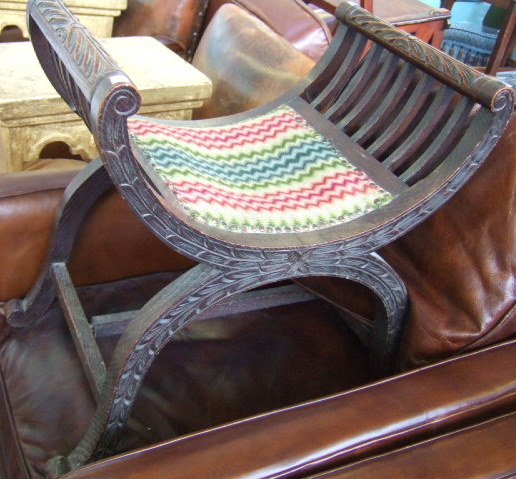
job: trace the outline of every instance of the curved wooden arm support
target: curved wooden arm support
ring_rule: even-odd
[[[51,264],[68,261],[78,233],[83,221],[95,203],[113,184],[99,158],[89,163],[72,181],[66,189],[56,216],[57,217],[45,264],[38,278],[27,296],[22,299],[14,299],[6,303],[6,317],[10,326],[17,327],[24,327],[29,326],[44,315],[55,300],[56,293],[51,276]]]

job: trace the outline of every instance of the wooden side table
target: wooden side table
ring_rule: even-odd
[[[383,19],[403,30],[418,37],[425,42],[437,48],[440,48],[444,31],[451,14],[449,10],[442,8],[434,8],[423,2],[416,0],[374,0],[373,5],[373,13]]]
[[[127,9],[127,0],[67,0],[66,4],[77,17],[92,33],[98,37],[110,37],[112,33],[114,17],[119,16],[123,10]],[[22,31],[25,38],[29,38],[26,23],[26,10],[27,0],[0,0],[0,33],[6,26],[16,26]]]
[[[353,3],[359,4],[366,9],[382,19],[430,44],[436,48],[440,48],[444,31],[447,26],[447,22],[451,15],[450,11],[444,8],[434,8],[422,1],[416,0],[349,0]],[[331,13],[333,13],[342,0],[306,0],[307,2],[318,6]]]
[[[93,139],[81,120],[68,107],[49,82],[43,72],[29,42],[0,44],[0,136],[0,173],[19,171],[38,159],[43,148],[53,142],[65,142],[73,154],[78,154],[86,161],[98,155]],[[119,64],[131,77],[142,93],[143,103],[140,113],[166,119],[190,119],[193,108],[198,108],[211,93],[211,82],[207,77],[156,40],[149,37],[122,37],[105,39],[101,42]]]

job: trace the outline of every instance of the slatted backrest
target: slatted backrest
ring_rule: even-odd
[[[339,61],[324,66],[304,93],[304,98],[327,118],[409,186],[426,178],[441,165],[466,137],[472,152],[497,116],[503,115],[508,119],[514,99],[512,90],[503,83],[481,74],[352,4],[343,1],[336,13],[342,24],[336,34],[332,48]],[[476,130],[479,134],[471,134],[470,129]]]

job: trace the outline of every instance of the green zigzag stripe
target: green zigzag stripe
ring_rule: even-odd
[[[196,220],[215,227],[243,232],[285,232],[317,230],[342,223],[373,210],[391,200],[392,196],[370,180],[365,173],[351,165],[339,152],[293,110],[284,106],[277,109],[279,115],[287,111],[304,122],[302,131],[297,125],[292,131],[283,131],[261,143],[217,150],[204,148],[170,137],[163,133],[146,133],[141,137],[132,134],[133,142],[161,178],[168,184],[188,214]],[[295,191],[301,189],[311,191],[308,197],[315,200],[312,206],[302,209],[285,206],[280,212],[273,210],[258,215],[237,203],[235,207],[226,201],[220,203],[200,198],[193,203],[182,195],[174,186],[186,183],[212,185],[215,192],[221,187],[236,194],[269,195],[276,193],[281,204],[282,191]],[[352,188],[353,193],[343,195],[340,199],[326,189],[323,197],[332,198],[330,203],[310,187],[326,177],[331,177],[337,173],[351,175],[358,184],[356,191]],[[343,186],[333,185],[341,191]],[[235,128],[239,124],[229,126]],[[184,130],[182,126],[177,131]]]

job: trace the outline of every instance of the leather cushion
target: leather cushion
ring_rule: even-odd
[[[0,285],[0,301],[23,297],[34,282],[43,264],[52,232],[52,224],[65,187],[77,173],[79,169],[67,169],[57,170],[44,169],[35,171],[0,175],[0,248],[1,254]],[[113,188],[96,203],[81,229],[71,258],[70,269],[74,281],[79,285],[110,281],[148,273],[181,269],[191,266],[193,262],[171,250],[150,233]]]
[[[382,250],[381,255],[397,270],[409,290],[410,308],[400,352],[400,365],[404,368],[411,368],[459,353],[492,344],[508,338],[516,333],[516,236],[514,200],[516,193],[516,116],[513,117],[508,128],[493,151],[473,177],[455,196],[433,215],[413,230]],[[374,317],[374,304],[371,294],[343,280],[324,278],[307,278],[299,281],[314,292],[336,304],[368,318]]]
[[[318,61],[326,50],[332,38],[331,34],[325,22],[310,8],[301,0],[210,0],[205,21],[209,22],[221,6],[228,3],[237,5],[263,22],[276,33],[284,38],[298,50],[314,61]]]
[[[113,32],[113,36],[153,36],[178,53],[186,57],[190,57],[198,37],[207,0],[132,0],[128,2],[128,6],[119,17],[115,18]]]
[[[199,44],[192,62],[194,66],[207,75],[213,83],[212,98],[193,114],[198,118],[211,118],[245,111],[274,99],[286,91],[308,72],[313,66],[313,61],[302,54],[283,38],[276,34],[260,20],[235,5],[227,4],[219,9],[207,28]]]

